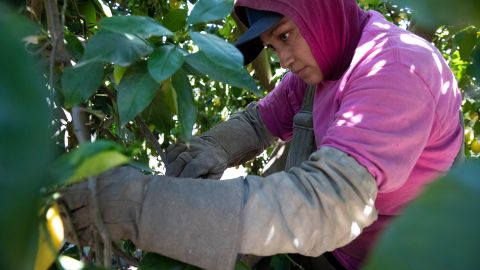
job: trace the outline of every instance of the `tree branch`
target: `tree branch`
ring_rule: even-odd
[[[53,68],[56,62],[68,63],[70,59],[63,42],[64,31],[63,31],[67,1],[68,0],[64,0],[61,14],[59,14],[56,0],[46,0],[45,6],[47,17],[47,22],[52,41],[52,52],[50,56],[50,86],[53,90]],[[90,210],[95,227],[102,239],[104,245],[103,266],[107,268],[111,267],[112,247],[111,238],[102,220],[97,195],[97,177],[88,177],[88,185],[90,192],[89,204]],[[75,134],[80,144],[88,142],[90,136],[85,127],[85,120],[82,110],[78,107],[74,107],[72,110],[72,118]]]
[[[86,258],[83,252],[83,248],[79,239],[78,235],[75,230],[68,211],[67,208],[62,200],[60,200],[56,203],[58,204],[64,225],[66,227],[66,231],[72,232],[73,244],[77,246],[80,258],[82,262],[86,262]]]
[[[30,18],[40,22],[42,18],[42,16],[43,8],[42,10],[43,4],[43,0],[30,0],[28,4],[28,9],[30,13]]]
[[[135,119],[135,121],[140,128],[150,145],[152,145],[155,149],[157,153],[160,157],[162,162],[166,165],[166,156],[158,141],[145,123],[141,118],[137,116]]]

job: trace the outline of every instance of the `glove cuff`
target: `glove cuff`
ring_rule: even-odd
[[[251,103],[243,110],[232,116],[229,120],[214,127],[201,136],[203,139],[216,142],[226,153],[228,157],[227,164],[229,167],[239,165],[253,158],[273,143],[274,138],[264,124],[258,111],[256,103]]]
[[[220,181],[171,178],[162,176],[153,176],[146,189],[145,197],[140,220],[138,246],[145,250],[157,253],[191,264],[207,269],[233,269],[237,257],[239,246],[239,235],[241,228],[241,215],[243,207],[243,199],[244,183],[242,178]]]

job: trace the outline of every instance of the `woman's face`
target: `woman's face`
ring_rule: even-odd
[[[323,74],[316,62],[316,61],[306,41],[301,34],[295,23],[286,17],[284,17],[277,25],[270,30],[262,34],[260,38],[265,45],[276,53],[280,60],[280,65],[284,68],[289,70],[304,80],[308,84],[319,84],[323,79]]]

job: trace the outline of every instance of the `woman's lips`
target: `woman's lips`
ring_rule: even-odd
[[[305,67],[302,68],[294,72],[295,74],[300,75],[301,75],[301,73],[307,68]]]

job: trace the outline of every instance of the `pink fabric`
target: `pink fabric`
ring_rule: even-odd
[[[285,15],[294,21],[299,28],[303,36],[309,44],[319,66],[327,80],[338,80],[350,64],[357,43],[360,38],[361,32],[368,16],[358,6],[355,0],[297,0],[293,1],[289,0],[236,0],[235,6],[244,6],[256,9],[273,11]]]
[[[364,230],[361,235],[347,246],[338,249],[333,253],[347,269],[358,269],[378,236],[392,217],[399,214],[404,206],[418,194],[424,186],[449,169],[462,143],[462,131],[459,120],[459,110],[461,103],[461,97],[455,78],[441,55],[432,45],[420,38],[395,26],[384,19],[381,14],[371,11],[350,65],[339,80],[323,82],[317,86],[313,110],[316,141],[318,147],[329,146],[344,151],[353,157],[374,176],[378,184],[379,194],[375,201],[380,217],[374,224]],[[260,113],[266,125],[273,134],[288,141],[292,135],[292,118],[301,105],[306,85],[295,75],[288,73],[283,79],[280,85],[259,103]]]

